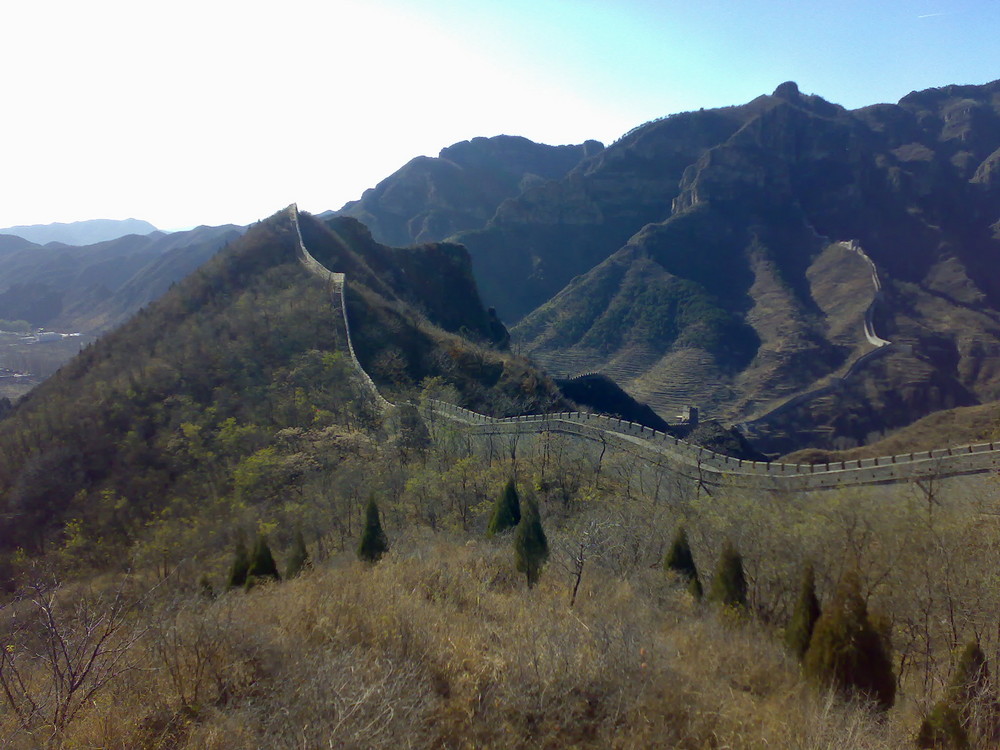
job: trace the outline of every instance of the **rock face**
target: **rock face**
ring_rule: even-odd
[[[641,225],[605,259],[581,274],[519,321],[512,334],[526,350],[562,378],[590,369],[604,371],[665,416],[686,403],[699,403],[709,415],[748,423],[748,433],[766,450],[780,452],[803,446],[846,447],[866,443],[933,411],[997,398],[1000,307],[1000,193],[997,189],[1000,137],[1000,83],[979,87],[955,87],[912,94],[898,103],[849,112],[785,83],[770,96],[724,112],[741,124],[684,166],[674,189],[662,189],[661,217]],[[656,122],[609,147],[600,157],[604,162],[636,156],[632,138],[655,133]],[[857,361],[874,348],[864,332],[865,320],[894,345]],[[516,314],[533,304],[519,292],[509,296],[508,308],[485,292],[488,301]],[[468,243],[480,270],[490,265],[475,252],[490,252],[473,239]],[[533,264],[536,268],[563,262],[550,253]],[[708,113],[690,113],[667,119],[685,121]],[[497,231],[501,216],[479,236]],[[666,175],[673,166],[657,160]],[[637,180],[639,194],[649,183]]]
[[[346,204],[336,215],[355,217],[368,226],[376,240],[384,244],[401,246],[439,241],[458,232],[481,227],[492,217],[501,203],[534,184],[562,177],[585,157],[601,151],[603,145],[595,141],[573,146],[551,146],[535,143],[522,137],[496,136],[457,143],[442,150],[437,158],[417,157],[373,188],[366,191],[360,200]]]
[[[524,161],[505,172],[509,194],[492,207],[466,183],[462,190],[477,197],[474,210],[440,194],[444,173],[473,174],[470,157],[414,161],[347,210],[384,231],[403,231],[410,242],[435,225],[468,248],[482,297],[509,326],[516,344],[562,379],[593,371],[606,373],[669,420],[684,405],[698,404],[704,416],[738,422],[769,452],[803,447],[844,448],[869,442],[936,410],[1000,399],[1000,81],[980,86],[953,86],[912,93],[894,105],[882,104],[851,111],[800,90],[790,81],[742,106],[678,114],[640,126],[603,150],[584,146],[576,164],[514,184]]]

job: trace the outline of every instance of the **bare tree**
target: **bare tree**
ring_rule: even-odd
[[[555,542],[555,561],[571,578],[572,582],[569,605],[571,609],[575,604],[585,565],[591,558],[600,556],[612,544],[609,538],[609,533],[616,524],[611,520],[589,520],[576,534],[561,535]]]
[[[86,705],[111,683],[135,667],[129,652],[146,630],[131,616],[142,600],[129,597],[124,590],[129,580],[127,575],[110,595],[85,596],[73,599],[56,584],[34,583],[24,594],[0,609],[5,621],[0,637],[0,698],[10,711],[23,731],[36,738],[42,738],[47,747],[59,747],[64,731]]]

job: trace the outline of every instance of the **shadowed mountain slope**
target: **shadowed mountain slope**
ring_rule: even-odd
[[[407,245],[442,240],[458,232],[481,227],[490,219],[504,200],[515,196],[531,185],[562,177],[585,157],[600,151],[602,145],[594,140],[575,146],[548,146],[520,137],[502,135],[491,138],[478,138],[457,143],[442,150],[437,158],[418,156],[363,195],[359,200],[347,204],[336,214],[356,218],[366,224],[378,241],[391,245]]]
[[[100,332],[120,323],[208,259],[222,246],[238,237],[244,230],[232,224],[218,227],[199,227],[190,231],[167,234],[130,235],[99,243],[80,247],[54,244],[42,247],[31,246],[0,253],[0,317],[25,319],[39,326],[53,326],[90,332]]]
[[[1000,82],[977,86],[951,86],[910,94],[899,102],[849,111],[788,83],[742,106],[677,114],[636,128],[607,148],[589,153],[562,176],[526,181],[491,210],[484,200],[460,222],[441,222],[440,235],[450,232],[468,248],[482,297],[512,329],[520,347],[559,377],[603,371],[665,416],[694,403],[710,416],[747,423],[748,432],[776,452],[796,444],[832,447],[864,443],[935,410],[996,399],[1000,386]],[[411,242],[428,224],[446,168],[435,160],[416,160],[352,206],[356,216],[382,228],[392,205],[394,230]],[[405,195],[365,214],[358,206],[380,206],[376,196]]]
[[[912,94],[896,105],[881,105],[851,112],[785,84],[772,95],[716,114],[734,124],[687,164],[672,189],[660,189],[660,217],[635,227],[627,240],[520,321],[512,333],[525,349],[560,378],[595,369],[609,374],[664,415],[690,402],[725,420],[749,419],[748,432],[768,450],[784,452],[796,445],[848,446],[866,442],[936,410],[998,398],[1000,195],[996,188],[996,151],[1000,144],[1000,83],[974,87],[953,87]],[[558,267],[572,274],[592,259],[577,251],[571,228],[531,261],[510,261],[502,284],[481,284],[487,301],[507,287],[514,289],[497,308],[518,313],[546,294],[524,295],[536,278],[524,268]],[[478,236],[464,236],[479,271],[499,262],[499,254],[479,241],[514,223],[504,219],[533,204],[526,194],[510,202]],[[627,136],[562,182],[594,180],[598,161],[634,159],[636,137],[668,137],[661,123],[652,123]],[[681,123],[706,114],[687,113],[663,120]],[[531,232],[549,231],[553,224],[534,221]],[[894,346],[864,358],[887,339]],[[661,174],[671,174],[672,164],[660,159]]]

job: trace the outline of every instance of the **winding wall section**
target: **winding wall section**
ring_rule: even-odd
[[[437,416],[443,417],[465,434],[491,441],[531,440],[545,434],[559,434],[588,443],[625,449],[648,460],[651,467],[664,468],[709,484],[763,489],[801,491],[909,481],[923,477],[944,477],[991,472],[1000,470],[1000,445],[992,442],[857,460],[816,464],[793,464],[742,460],[723,455],[633,422],[584,412],[568,412],[501,418],[494,418],[440,401],[431,401],[429,406]],[[363,383],[383,411],[394,408],[381,394],[357,358],[352,344],[344,294],[344,274],[330,271],[312,257],[304,245],[299,225],[297,207],[293,204],[288,210],[298,236],[298,257],[303,266],[327,284],[332,302],[342,312],[344,338],[349,355]]]

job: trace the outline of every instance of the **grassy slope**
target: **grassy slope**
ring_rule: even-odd
[[[798,451],[787,456],[785,460],[815,463],[900,454],[996,440],[1000,434],[1000,401],[987,404],[951,409],[933,413],[895,432],[884,439],[866,446],[844,451],[826,451],[808,450]]]
[[[626,582],[599,573],[587,576],[574,610],[567,610],[565,579],[549,573],[529,592],[514,569],[506,542],[471,546],[416,535],[372,569],[356,563],[323,567],[296,580],[218,599],[164,599],[151,607],[152,630],[143,643],[143,668],[129,674],[86,711],[67,739],[75,746],[228,750],[268,747],[322,747],[332,740],[342,747],[646,748],[651,747],[907,748],[896,725],[807,689],[789,657],[761,630],[695,607],[688,595],[656,573]],[[6,734],[9,748],[27,747],[20,735]],[[0,719],[0,739],[11,727]]]

